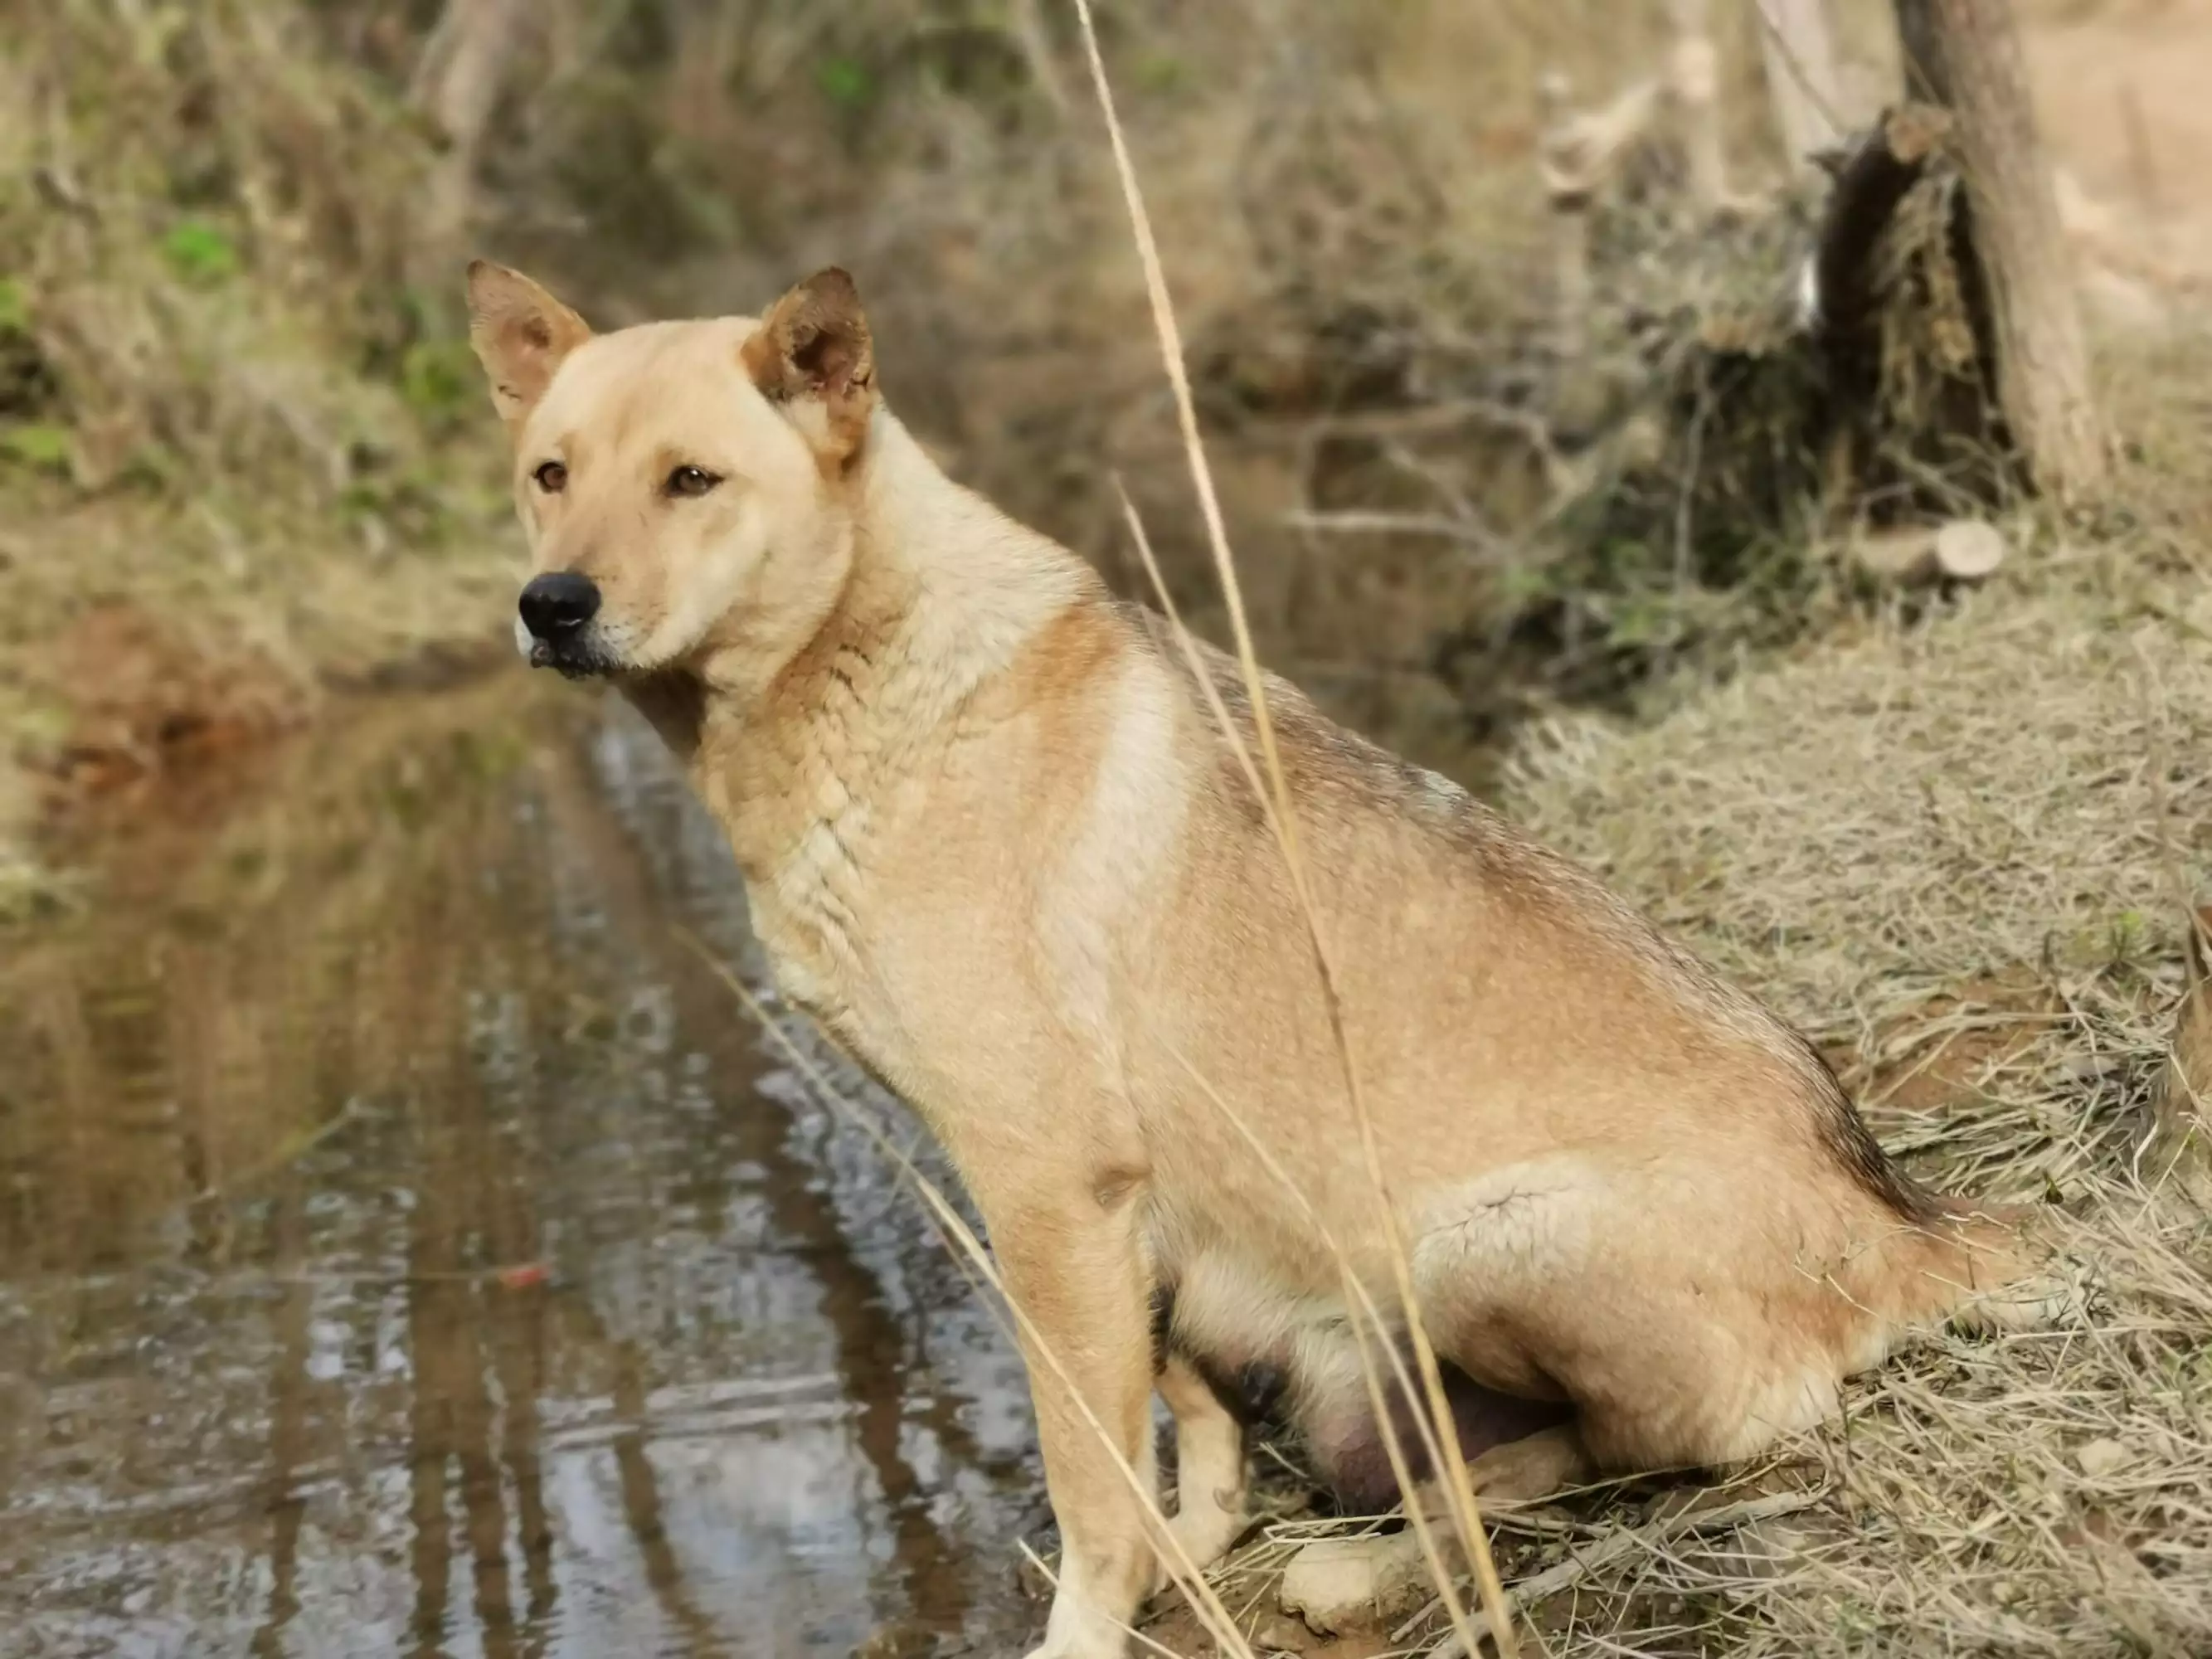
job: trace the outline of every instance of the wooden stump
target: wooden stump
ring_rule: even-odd
[[[1972,232],[1985,276],[1995,328],[1998,390],[2007,423],[2036,487],[2066,501],[2094,495],[2107,482],[2109,451],[2090,379],[2088,352],[2071,261],[2030,98],[2017,24],[2008,0],[1894,0],[1910,93],[1949,109],[1955,119],[1957,148],[1971,204]]]

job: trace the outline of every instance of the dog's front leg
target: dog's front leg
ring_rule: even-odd
[[[1022,1343],[1037,1417],[1048,1492],[1063,1542],[1059,1581],[1043,1642],[1030,1659],[1121,1659],[1126,1631],[1152,1583],[1155,1552],[1147,1533],[1146,1510],[1155,1504],[1157,1475],[1150,1410],[1152,1376],[1147,1271],[1139,1232],[1137,1188],[1131,1183],[1103,1183],[1073,1171],[992,1182],[996,1193],[977,1192],[1007,1292],[1024,1315]]]

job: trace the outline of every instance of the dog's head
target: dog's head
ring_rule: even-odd
[[[520,595],[517,642],[532,663],[573,676],[653,672],[733,650],[775,662],[789,657],[820,627],[842,588],[852,562],[852,480],[876,404],[870,333],[851,279],[839,270],[824,270],[788,291],[763,318],[657,323],[595,336],[578,315],[526,276],[479,260],[468,271],[472,342],[514,444],[516,503],[532,550],[533,573]]]

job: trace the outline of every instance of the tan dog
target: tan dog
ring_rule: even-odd
[[[474,340],[514,443],[516,500],[539,570],[521,594],[522,641],[533,663],[611,678],[655,724],[728,834],[779,985],[928,1121],[969,1182],[1008,1285],[1105,1435],[1037,1353],[1027,1355],[1064,1566],[1042,1655],[1115,1656],[1155,1576],[1154,1550],[1115,1454],[1152,1478],[1151,1393],[1165,1396],[1179,1433],[1181,1542],[1202,1563],[1231,1545],[1243,1520],[1243,1432],[1212,1382],[1276,1383],[1326,1473],[1352,1492],[1392,1498],[1328,1248],[1228,1115],[1258,1134],[1382,1305],[1393,1305],[1385,1248],[1302,918],[1275,843],[1177,648],[1147,612],[1115,602],[1090,567],[945,477],[877,398],[870,335],[850,279],[825,270],[753,318],[658,324],[600,336],[526,277],[480,263],[470,271]],[[1892,1168],[1808,1044],[1644,924],[1620,900],[1455,788],[1333,726],[1288,684],[1267,691],[1426,1331],[1451,1366],[1475,1479],[1493,1497],[1538,1495],[1594,1470],[1728,1463],[1831,1413],[1841,1379],[2014,1270],[2010,1232],[1920,1192]],[[1206,659],[1235,720],[1250,715],[1232,663]],[[1154,1296],[1169,1327],[1156,1373]]]

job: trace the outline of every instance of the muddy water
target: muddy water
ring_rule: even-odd
[[[506,681],[337,720],[276,758],[245,801],[134,804],[95,852],[102,882],[91,914],[53,933],[0,940],[0,1656],[766,1656],[1018,1652],[1038,1615],[1013,1587],[1014,1540],[1047,1519],[1019,1370],[996,1328],[876,1153],[813,1097],[688,940],[762,979],[727,855],[653,744],[619,707]]]

